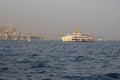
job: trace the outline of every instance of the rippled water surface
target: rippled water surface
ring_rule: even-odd
[[[24,41],[0,41],[0,80],[120,80],[120,42],[85,42],[74,42],[76,43],[69,42],[65,43],[60,41],[34,41],[30,42]]]

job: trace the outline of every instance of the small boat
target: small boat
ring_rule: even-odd
[[[29,36],[27,36],[27,41],[31,42],[31,37]]]

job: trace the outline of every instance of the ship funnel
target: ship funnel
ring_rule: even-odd
[[[76,28],[76,34],[78,34],[82,35],[82,33],[81,33],[79,28]]]

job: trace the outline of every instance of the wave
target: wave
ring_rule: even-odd
[[[63,79],[68,80],[120,80],[120,74],[118,73],[107,73],[109,74],[100,75],[96,75],[87,77],[81,76],[66,76],[62,77]]]

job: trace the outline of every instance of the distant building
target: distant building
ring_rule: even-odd
[[[0,40],[24,40],[31,41],[31,37],[26,35],[23,36],[20,31],[19,33],[16,29],[17,28],[7,27],[0,27]]]

